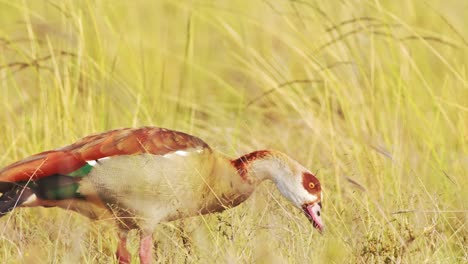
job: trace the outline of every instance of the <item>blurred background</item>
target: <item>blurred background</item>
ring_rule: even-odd
[[[0,167],[29,155],[68,144],[86,135],[120,127],[159,126],[183,131],[200,137],[214,148],[232,157],[257,149],[275,149],[285,152],[316,173],[324,188],[323,215],[327,230],[321,237],[301,213],[285,201],[271,183],[266,183],[244,204],[222,213],[164,224],[155,232],[156,250],[160,263],[468,263],[468,68],[468,2],[459,0],[375,1],[256,0],[250,1],[44,1],[3,1],[0,6]],[[0,262],[5,263],[112,263],[117,242],[111,222],[92,222],[77,214],[57,209],[19,209],[0,220]],[[137,252],[137,234],[132,234],[132,254]]]

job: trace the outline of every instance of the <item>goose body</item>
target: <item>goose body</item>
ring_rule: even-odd
[[[120,242],[117,249],[117,256],[120,263],[130,263],[130,256],[126,248],[126,233],[133,228],[141,230],[140,251],[140,263],[151,263],[152,234],[157,224],[182,218],[217,212],[236,206],[248,198],[260,182],[267,179],[274,181],[281,193],[297,207],[302,209],[317,230],[322,231],[323,225],[320,215],[321,203],[321,185],[312,173],[283,153],[265,150],[252,152],[237,159],[230,159],[212,149],[201,139],[181,132],[153,127],[119,129],[86,137],[73,144],[55,150],[43,152],[14,163],[0,170],[0,217],[17,207],[56,206],[76,211],[93,219],[114,217],[119,227]]]

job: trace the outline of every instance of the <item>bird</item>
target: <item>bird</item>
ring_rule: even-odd
[[[321,234],[325,228],[321,217],[322,201],[322,191],[320,182],[313,173],[284,153],[274,150],[257,150],[233,159],[213,149],[200,138],[178,131],[156,127],[138,127],[117,129],[85,137],[70,145],[36,154],[11,164],[0,170],[0,218],[18,207],[57,207],[74,211],[93,219],[115,219],[118,232],[118,242],[116,256],[119,263],[130,263],[131,255],[127,249],[127,233],[133,229],[138,229],[140,237],[138,252],[141,264],[152,263],[153,232],[158,224],[184,218],[220,212],[238,205],[248,199],[258,185],[265,180],[272,180],[282,195],[303,213]]]

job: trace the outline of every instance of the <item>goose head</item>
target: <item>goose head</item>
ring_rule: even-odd
[[[254,183],[269,179],[274,182],[282,195],[296,207],[303,211],[309,220],[318,231],[322,233],[324,229],[324,225],[321,217],[322,201],[322,195],[321,184],[314,174],[297,162],[285,154],[277,151],[267,150],[262,150],[247,154],[238,159],[233,161],[233,164],[243,178]]]
[[[295,172],[288,172],[280,177],[281,180],[274,180],[281,194],[290,201],[293,205],[302,210],[314,227],[321,233],[324,231],[324,225],[321,217],[322,201],[321,203],[322,196],[321,185],[317,178],[310,172],[306,170],[300,170]]]

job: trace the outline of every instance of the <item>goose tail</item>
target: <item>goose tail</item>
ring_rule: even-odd
[[[28,187],[24,185],[13,182],[0,182],[0,217],[4,216],[15,208],[22,205],[30,196],[35,193]]]

